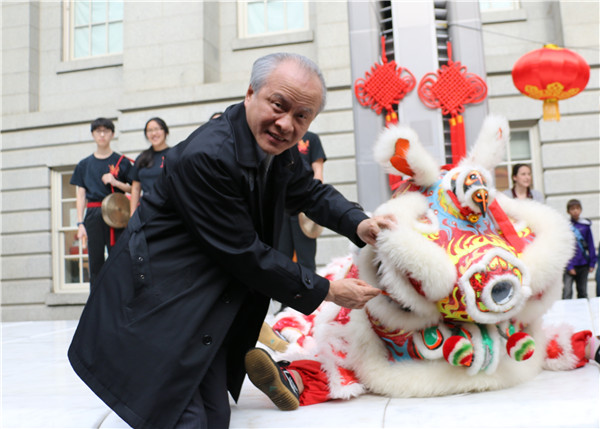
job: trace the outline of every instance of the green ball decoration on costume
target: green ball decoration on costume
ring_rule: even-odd
[[[529,359],[533,354],[535,350],[535,342],[531,336],[526,333],[522,332],[517,332],[509,337],[506,345],[507,353],[515,360],[519,362]]]
[[[469,340],[461,336],[455,335],[457,336],[452,336],[445,341],[443,347],[443,355],[447,362],[454,366],[465,366],[467,367],[471,365],[473,358],[473,345]]]

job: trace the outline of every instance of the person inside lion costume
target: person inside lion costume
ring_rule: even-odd
[[[424,148],[415,132],[406,126],[391,126],[383,131],[374,147],[375,159],[383,165],[388,173],[404,177],[391,198],[376,209],[375,215],[395,215],[397,228],[380,232],[377,244],[333,261],[319,273],[332,280],[345,277],[357,277],[381,289],[381,294],[367,303],[363,309],[350,310],[326,301],[309,317],[290,309],[276,315],[271,336],[289,346],[270,351],[257,347],[247,352],[245,364],[250,380],[282,410],[341,398],[348,399],[366,392],[393,397],[428,397],[507,388],[534,378],[542,369],[565,370],[585,365],[590,358],[600,361],[597,338],[589,331],[575,332],[568,325],[542,329],[542,316],[561,295],[563,270],[571,256],[575,240],[566,219],[550,207],[534,201],[513,200],[496,191],[493,184],[493,170],[502,160],[509,137],[509,126],[505,118],[490,115],[485,121],[475,144],[469,154],[456,165],[440,167]]]

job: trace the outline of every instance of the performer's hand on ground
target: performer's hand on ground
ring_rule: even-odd
[[[381,290],[373,287],[367,283],[358,279],[349,278],[339,280],[331,281],[329,291],[325,300],[333,302],[343,307],[354,309],[358,309],[363,308],[368,301],[381,293]]]
[[[396,226],[397,221],[394,215],[389,214],[381,216],[375,216],[371,218],[363,220],[358,226],[357,230],[357,234],[361,240],[370,245],[375,245],[377,236],[382,229],[392,229]]]

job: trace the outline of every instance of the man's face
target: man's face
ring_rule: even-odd
[[[248,124],[258,144],[264,152],[275,155],[279,154],[295,145],[306,132],[318,112],[322,98],[322,89],[319,77],[301,68],[293,61],[283,61],[271,72],[262,88],[257,93],[250,86],[245,97],[246,116]]]

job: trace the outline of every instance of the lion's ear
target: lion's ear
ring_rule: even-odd
[[[410,144],[409,140],[402,138],[397,138],[395,145],[395,154],[391,157],[390,162],[395,169],[404,174],[412,177],[415,174],[408,164],[407,157],[408,151]]]
[[[382,131],[375,144],[374,149],[374,159],[382,165],[387,173],[394,175],[400,174],[411,177],[416,184],[420,186],[428,186],[432,184],[437,180],[439,173],[439,165],[427,151],[423,146],[414,130],[404,125],[396,125],[389,127]]]
[[[506,148],[510,139],[510,129],[508,121],[505,117],[497,115],[489,115],[485,119],[475,144],[469,154],[466,162],[472,162],[478,164],[491,171],[503,160]]]

